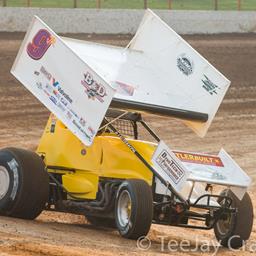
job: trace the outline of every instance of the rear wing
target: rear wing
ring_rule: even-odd
[[[68,38],[60,37],[41,20],[35,16],[29,28],[13,66],[11,72],[19,81],[69,128],[85,145],[90,146],[110,105],[115,108],[139,111],[174,117],[181,119],[201,137],[205,135],[230,84],[228,80],[157,16],[152,11],[147,10],[138,31],[126,48],[116,47],[92,43]]]

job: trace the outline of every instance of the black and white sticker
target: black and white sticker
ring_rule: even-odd
[[[194,64],[192,60],[184,53],[180,55],[179,55],[177,59],[177,66],[182,73],[187,76],[191,75],[193,72],[194,68]]]
[[[214,83],[205,75],[204,76],[203,80],[202,78],[203,86],[202,84],[203,89],[204,89],[211,95],[218,94],[218,90],[220,90],[220,87]]]
[[[187,183],[187,179],[189,175],[189,171],[186,168],[182,163],[168,147],[162,140],[153,154],[152,161],[154,168],[159,175],[171,185],[177,191],[175,192],[181,193],[184,187]],[[184,194],[183,197],[186,197],[186,194]]]

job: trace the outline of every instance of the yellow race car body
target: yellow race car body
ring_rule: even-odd
[[[143,179],[150,185],[152,185],[153,174],[122,141],[122,140],[113,133],[102,133],[96,137],[92,146],[88,147],[84,146],[77,137],[70,132],[60,121],[56,119],[54,115],[51,115],[48,121],[37,150],[38,154],[43,156],[44,160],[49,172],[62,174],[62,181],[63,185],[67,190],[78,198],[85,199],[95,199],[98,191],[98,183],[100,179]],[[152,155],[156,148],[156,144],[145,141],[127,138],[130,144],[135,147],[142,156],[150,163]]]

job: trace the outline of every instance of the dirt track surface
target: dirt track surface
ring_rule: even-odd
[[[231,80],[232,84],[218,113],[205,139],[197,138],[193,132],[176,120],[169,119],[146,115],[145,118],[164,140],[173,148],[203,152],[216,153],[222,146],[226,149],[244,170],[248,172],[254,179],[254,183],[250,190],[255,206],[256,202],[255,184],[256,178],[256,50],[256,35],[222,35],[220,36],[190,36],[186,38],[192,45]],[[212,230],[207,232],[153,225],[150,232],[149,237],[152,241],[152,247],[147,251],[142,251],[136,247],[136,242],[120,238],[115,230],[96,228],[89,225],[83,217],[66,214],[44,212],[36,221],[27,221],[0,217],[0,255],[127,255],[156,255],[157,253],[178,255],[188,255],[200,253],[199,249],[193,251],[197,239],[202,246],[204,240],[211,242],[214,238]],[[22,147],[30,149],[35,149],[48,117],[49,113],[33,96],[10,75],[9,71],[21,42],[24,34],[12,34],[2,33],[0,39],[0,148],[9,146]],[[180,241],[185,238],[191,243],[190,252],[184,252],[172,253],[168,251],[166,241],[173,239]],[[89,37],[81,35],[75,37],[101,42],[120,45],[124,45],[128,42],[129,36],[112,37],[98,36]],[[246,250],[239,253],[243,255],[251,254],[249,247],[256,243],[256,228],[254,224],[252,236]],[[234,252],[219,247],[219,253],[226,255],[234,255]],[[161,252],[161,240],[160,236],[165,236],[164,252]],[[210,251],[203,254],[212,256],[216,248],[212,246]]]

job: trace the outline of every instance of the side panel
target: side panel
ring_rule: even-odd
[[[151,185],[153,176],[150,170],[147,169],[143,164],[119,138],[114,136],[101,136],[101,140],[103,151],[102,174],[103,177],[108,177],[124,179],[134,178],[143,179]],[[150,164],[151,162],[151,157],[156,147],[156,145],[152,143],[136,140],[128,139],[129,143],[137,149]]]
[[[62,174],[62,181],[65,188],[79,198],[88,199],[95,199],[98,188],[98,181],[101,174],[101,167],[102,151],[100,139],[96,137],[92,146],[88,147],[81,143],[81,141],[74,135],[52,114],[49,119],[43,135],[39,144],[37,151],[37,153],[44,156],[44,160],[47,166],[54,166],[60,168],[52,169],[48,169],[48,171],[54,173],[56,172]],[[73,169],[75,171],[63,171],[61,167]]]
[[[86,146],[75,136],[52,114],[49,119],[43,135],[39,144],[37,151],[39,154],[41,153],[45,155],[45,161],[48,166],[59,166],[73,169],[86,171],[93,172],[97,172],[97,175],[100,175],[99,171],[102,152],[100,140],[97,136],[94,142],[90,148]]]

